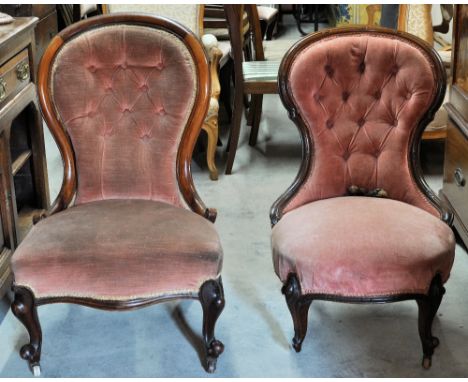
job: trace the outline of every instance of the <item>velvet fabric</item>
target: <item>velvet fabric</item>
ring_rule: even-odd
[[[219,239],[213,224],[204,218],[183,208],[178,208],[165,203],[145,200],[106,200],[92,202],[75,206],[51,216],[35,225],[11,258],[16,285],[28,286],[37,298],[48,297],[70,296],[109,300],[122,300],[176,294],[196,295],[204,281],[218,278],[222,263],[222,251]]]
[[[305,182],[297,194],[293,197],[285,208],[286,212],[317,200],[345,195],[349,186],[354,185],[368,189],[382,188],[387,191],[390,198],[411,204],[438,216],[437,211],[416,185],[410,170],[408,160],[410,143],[420,120],[424,116],[435,97],[436,87],[436,76],[432,60],[419,46],[401,37],[370,32],[357,32],[349,35],[329,36],[309,45],[293,60],[288,85],[299,114],[303,119],[313,142],[313,160]]]
[[[434,276],[440,272],[443,282],[447,281],[454,258],[455,242],[453,232],[446,224],[426,211],[402,202],[380,198],[350,196],[320,200],[300,207],[284,215],[272,230],[272,245],[275,271],[282,281],[286,282],[289,273],[297,274],[303,294],[311,293],[359,297],[370,297],[409,293],[426,294]]]
[[[61,49],[52,65],[51,88],[58,116],[70,136],[75,151],[78,180],[76,204],[105,199],[131,198],[162,201],[179,206],[184,206],[176,178],[176,157],[181,137],[193,107],[197,86],[195,64],[189,50],[181,40],[164,30],[134,25],[112,25],[86,31],[69,41]]]

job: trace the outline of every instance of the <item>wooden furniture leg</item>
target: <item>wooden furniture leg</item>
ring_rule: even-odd
[[[209,118],[205,119],[202,129],[207,133],[208,139],[206,158],[211,180],[218,180],[218,171],[216,167],[215,160],[216,151],[218,139],[218,114],[212,114]]]
[[[27,361],[35,376],[40,376],[40,362],[42,338],[42,334],[35,303],[35,298],[29,289],[21,287],[14,287],[15,299],[11,306],[12,312],[23,324],[27,330],[30,338],[29,343],[21,347],[20,352],[20,356]]]
[[[286,301],[292,317],[293,321],[295,334],[292,341],[292,345],[296,352],[301,352],[302,343],[307,333],[308,319],[308,314],[309,308],[312,302],[312,299],[303,298],[301,295],[299,280],[298,282],[296,275],[292,275],[282,289],[282,293],[285,295]]]
[[[217,280],[211,280],[207,281],[201,286],[199,294],[199,299],[201,303],[203,311],[203,337],[206,353],[206,370],[210,373],[215,372],[217,359],[224,349],[224,344],[215,338],[214,333],[215,325],[218,318],[224,308],[225,302],[224,297],[224,293],[221,279]]]
[[[252,97],[252,101],[251,105],[252,109],[252,122],[249,143],[250,146],[255,146],[257,142],[260,121],[261,121],[262,108],[263,98],[263,94],[253,94]]]
[[[440,344],[438,338],[432,335],[432,325],[433,321],[441,302],[443,295],[445,292],[440,275],[437,275],[433,280],[430,287],[428,295],[422,298],[417,300],[419,311],[418,323],[419,329],[419,333],[423,350],[423,359],[422,364],[423,368],[428,369],[431,367],[432,356],[435,348]]]

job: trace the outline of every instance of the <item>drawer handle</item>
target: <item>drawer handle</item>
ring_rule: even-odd
[[[23,63],[18,64],[16,68],[16,74],[18,79],[22,81],[24,81],[28,79],[29,75],[29,64],[25,62],[21,62]]]
[[[464,187],[466,183],[462,170],[459,168],[458,168],[454,171],[454,175],[455,183],[460,187]]]
[[[0,77],[0,101],[3,101],[6,97],[7,91],[6,87],[7,85],[5,79],[2,77]]]

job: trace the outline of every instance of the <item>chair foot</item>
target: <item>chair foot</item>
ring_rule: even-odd
[[[35,377],[36,376],[40,375],[40,362],[42,338],[42,334],[37,312],[34,295],[32,293],[29,289],[22,287],[14,287],[15,298],[11,306],[13,314],[20,320],[27,329],[30,339],[29,343],[21,347],[20,352],[20,356],[27,361]]]
[[[213,373],[216,369],[216,365],[218,357],[224,350],[224,346],[221,341],[217,340],[214,335],[215,324],[225,305],[224,294],[221,278],[217,280],[208,280],[200,287],[199,297],[203,311],[203,338],[206,354],[206,371],[209,373]]]
[[[422,365],[424,369],[429,369],[431,366],[432,357],[434,350],[439,344],[440,342],[438,338],[432,335],[432,323],[435,316],[440,305],[443,295],[445,292],[440,275],[437,275],[433,280],[430,287],[428,295],[422,298],[417,300],[419,311],[418,323],[419,325],[419,333],[423,350],[423,356]]]
[[[291,314],[293,321],[295,334],[292,340],[292,346],[296,352],[301,352],[302,344],[307,332],[308,316],[308,310],[313,300],[301,296],[300,285],[296,275],[291,275],[283,286],[282,291],[285,296],[287,304]]]

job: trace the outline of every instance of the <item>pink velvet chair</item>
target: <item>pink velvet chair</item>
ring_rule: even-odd
[[[283,289],[293,320],[295,332],[293,347],[299,352],[307,330],[308,309],[313,299],[353,303],[380,303],[415,299],[419,307],[419,330],[423,351],[423,367],[430,367],[432,354],[439,341],[431,332],[432,322],[445,291],[443,285],[447,281],[454,260],[455,242],[451,228],[452,214],[442,208],[439,200],[423,179],[419,163],[419,146],[422,133],[444,98],[446,80],[444,66],[435,51],[423,41],[411,35],[383,29],[332,29],[309,35],[294,46],[283,60],[280,68],[279,83],[281,98],[302,136],[303,158],[299,173],[293,184],[274,204],[271,211],[273,260],[276,273],[284,284]]]
[[[167,19],[140,14],[115,14],[91,18],[68,27],[54,38],[44,55],[39,70],[39,95],[44,117],[60,149],[64,164],[64,181],[59,195],[51,209],[42,215],[12,257],[15,299],[12,305],[13,312],[29,331],[30,342],[21,348],[20,354],[38,374],[40,369],[42,335],[36,307],[45,304],[63,302],[110,310],[133,309],[174,299],[199,299],[203,309],[203,334],[207,371],[213,372],[224,345],[214,337],[215,323],[224,306],[223,288],[221,283],[222,249],[214,224],[216,210],[205,208],[193,185],[190,165],[193,148],[208,109],[210,97],[209,65],[201,43],[188,29]]]

